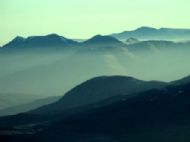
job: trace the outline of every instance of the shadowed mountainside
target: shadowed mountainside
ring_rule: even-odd
[[[131,95],[131,94],[148,90],[155,88],[161,88],[167,85],[167,83],[155,81],[144,81],[133,78],[131,77],[117,76],[105,77],[107,76],[103,77],[99,77],[91,79],[83,83],[72,89],[67,93],[64,96],[64,97],[57,102],[53,104],[52,104],[39,108],[36,110],[29,112],[32,114],[44,114],[59,113],[65,110],[70,109],[71,109],[83,106],[97,103],[103,100],[109,99],[109,98],[122,95]]]
[[[18,126],[14,128],[6,128],[5,121],[6,123],[6,118],[1,119],[1,128],[0,132],[7,130],[13,134],[5,134],[0,136],[8,141],[12,141],[14,137],[14,141],[46,141],[48,142],[53,140],[71,142],[79,142],[84,141],[89,142],[93,141],[108,142],[127,142],[125,141],[134,142],[142,141],[153,142],[151,141],[157,142],[161,141],[166,142],[186,142],[190,139],[189,135],[190,125],[189,121],[190,117],[189,109],[190,107],[190,80],[187,81],[189,77],[176,81],[177,85],[172,86],[173,82],[163,88],[157,89],[153,89],[133,94],[132,98],[125,95],[118,96],[118,99],[106,105],[101,105],[98,107],[91,107],[91,109],[84,110],[64,117],[64,113],[58,115],[51,118],[48,122],[23,126],[21,127]],[[31,119],[35,120],[35,115],[31,115],[27,113],[7,118],[8,122],[19,120],[26,121],[26,119]],[[101,81],[106,78],[96,78],[91,81]],[[185,79],[186,84],[179,84],[180,82],[184,82]],[[18,131],[22,135],[17,135]],[[65,98],[63,97],[60,101],[61,101]]]

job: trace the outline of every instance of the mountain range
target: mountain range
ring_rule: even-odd
[[[48,105],[48,109],[40,109],[41,113],[34,113],[36,110],[12,116],[1,118],[0,125],[0,131],[1,133],[0,138],[4,139],[8,142],[27,141],[64,141],[69,142],[94,141],[107,142],[105,141],[122,142],[139,142],[137,141],[157,142],[161,141],[166,142],[186,142],[190,139],[189,135],[190,125],[189,121],[190,117],[189,111],[190,105],[189,101],[190,99],[190,82],[189,77],[168,83],[156,82],[148,82],[129,77],[114,76],[112,77],[101,77],[95,78],[83,83],[75,88],[74,88],[66,95],[57,102],[64,104],[64,98],[66,101],[69,95],[70,95],[75,104],[82,101],[77,97],[80,96],[91,97],[90,90],[98,97],[108,93],[104,98],[97,101],[93,101],[92,104],[85,103],[81,108],[78,104],[76,108],[66,110],[60,106],[56,108],[55,103]],[[58,114],[50,113],[52,111],[60,112]],[[126,87],[119,86],[122,84],[126,86]],[[146,89],[147,83],[149,87]],[[137,88],[140,84],[141,88]],[[100,87],[100,91],[96,89]],[[114,95],[117,91],[118,95]]]
[[[119,33],[118,33],[110,35],[121,40],[125,40],[132,37],[135,38],[142,40],[170,40],[174,41],[185,40],[189,40],[190,33],[190,29],[184,29],[166,28],[162,28],[158,29],[150,27],[141,27],[131,31],[126,31]]]
[[[124,75],[133,76],[141,79],[142,80],[149,80],[153,79],[156,80],[171,81],[180,78],[189,74],[190,68],[187,63],[190,59],[190,41],[181,41],[177,42],[164,40],[153,40],[141,41],[141,39],[133,38],[129,38],[124,41],[122,41],[112,36],[97,35],[83,42],[79,42],[54,34],[44,36],[34,36],[26,38],[21,37],[17,37],[0,49],[0,64],[1,68],[0,73],[0,109],[7,109],[32,102],[38,99],[44,99],[53,95],[62,95],[69,91],[72,88],[83,81],[96,76],[111,75]],[[16,99],[11,99],[13,95]]]
[[[152,89],[155,88],[160,88],[165,87],[167,83],[156,81],[144,81],[140,80],[130,77],[116,76],[108,77],[104,76],[106,77],[100,77],[94,78],[83,83],[78,86],[75,87],[65,94],[63,98],[53,104],[48,105],[44,107],[39,108],[36,110],[30,112],[30,113],[35,114],[49,114],[49,116],[52,112],[54,114],[62,112],[66,110],[73,109],[78,107],[82,107],[82,106],[94,104],[99,102],[110,98],[113,97],[125,95],[129,95],[139,92]],[[135,87],[138,86],[138,88]]]
[[[88,48],[91,47],[101,47],[103,46],[107,48],[117,47],[121,47],[125,46],[125,44],[117,39],[111,36],[107,36],[97,35],[88,40],[83,42],[82,46],[87,46]]]
[[[132,38],[138,40],[136,41],[143,40],[151,40],[180,41],[189,41],[190,39],[190,30],[188,29],[181,29],[163,28],[157,29],[150,27],[141,27],[137,29],[132,31],[125,31],[120,33],[102,36],[103,35],[97,35],[89,39],[78,42],[74,40],[63,37],[56,34],[51,34],[44,36],[33,36],[26,38],[25,38],[18,36],[8,43],[3,46],[2,48],[14,48],[39,47],[68,47],[78,46],[99,47],[121,47],[126,46],[125,43],[121,42],[122,41],[127,41],[127,40]],[[132,42],[135,43],[137,42]]]
[[[7,51],[15,49],[16,51],[20,51],[17,49],[22,49],[20,50],[27,49],[35,50],[38,49],[43,50],[41,49],[54,50],[69,50],[76,51],[80,54],[82,53],[89,52],[93,53],[98,52],[102,53],[107,52],[122,52],[126,49],[135,54],[141,52],[141,51],[146,52],[153,52],[158,51],[173,50],[178,49],[185,48],[185,50],[189,50],[190,42],[188,41],[181,41],[177,42],[164,40],[153,40],[141,41],[135,38],[126,38],[126,42],[123,42],[111,36],[107,36],[97,35],[85,41],[81,42],[77,42],[73,40],[65,38],[55,34],[50,34],[52,35],[42,36],[37,36],[25,38],[19,37],[17,37],[7,44],[0,49],[3,51]]]
[[[59,142],[63,141],[68,142],[137,142],[141,141],[154,142],[186,142],[190,140],[189,133],[190,129],[189,116],[190,100],[190,79],[189,75],[190,69],[189,63],[190,57],[190,30],[186,29],[173,29],[165,28],[157,29],[149,27],[141,27],[132,31],[126,31],[121,33],[108,35],[96,35],[89,39],[80,41],[66,38],[56,34],[51,34],[43,36],[33,36],[25,38],[19,36],[0,48],[0,139],[7,142],[12,141],[16,142],[33,141],[39,142],[44,141],[50,142],[54,141]]]
[[[168,85],[169,84],[165,82],[155,81],[144,81],[136,79],[131,77],[117,76],[107,77],[109,76],[106,76],[102,77],[98,77],[87,81],[75,87],[68,92],[64,95],[63,99],[61,99],[61,96],[53,97],[49,97],[42,99],[38,99],[34,101],[28,101],[27,103],[19,105],[18,104],[16,100],[10,104],[6,104],[6,106],[1,106],[0,113],[1,116],[9,115],[13,115],[19,113],[30,111],[30,113],[35,114],[53,114],[60,113],[66,110],[70,110],[74,108],[80,107],[97,103],[103,101],[104,103],[106,102],[102,100],[109,100],[109,98],[116,98],[124,95],[125,96],[131,96],[131,93],[132,94],[148,90],[155,88],[162,88]],[[188,77],[175,81],[169,83],[173,85],[184,84],[185,84],[189,82],[189,77]],[[8,93],[3,99],[1,95],[1,100],[4,104],[7,102],[11,102],[4,99],[10,100],[7,97]],[[18,97],[19,101],[22,97],[23,100],[27,95],[22,95],[24,96]],[[14,98],[14,95],[9,95],[10,98]],[[63,108],[61,110],[57,109],[59,108]],[[139,88],[135,89],[137,85],[138,87]],[[33,96],[35,99],[35,95],[30,95]],[[82,95],[76,95],[78,94],[84,94]],[[59,101],[55,101],[59,99],[60,99]]]
[[[67,47],[74,46],[79,42],[73,41],[75,40],[68,39],[64,37],[60,36],[56,34],[49,34],[51,35],[41,36],[33,36],[26,38],[25,38],[18,36],[11,41],[7,44],[2,47],[5,48],[19,48],[34,47],[32,48],[37,47],[53,47],[51,46],[56,47]]]

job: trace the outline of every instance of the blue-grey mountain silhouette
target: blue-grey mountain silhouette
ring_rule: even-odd
[[[114,47],[122,47],[126,45],[122,42],[111,36],[107,36],[97,35],[83,42],[83,46],[96,47],[111,47],[109,48]]]
[[[52,104],[42,107],[30,112],[30,113],[35,114],[44,114],[59,113],[65,110],[71,109],[87,105],[94,104],[109,98],[122,95],[131,95],[131,94],[151,89],[164,87],[167,83],[156,81],[144,81],[133,78],[131,77],[117,76],[105,77],[98,77],[87,81],[72,89],[67,93],[65,94],[63,98],[53,104]]]
[[[110,141],[127,142],[125,141],[134,142],[144,141],[151,142],[159,142],[161,141],[166,142],[170,141],[179,142],[186,142],[190,140],[189,134],[190,124],[189,122],[190,116],[189,110],[190,106],[190,82],[186,81],[187,77],[176,82],[187,82],[184,84],[173,85],[173,82],[169,83],[166,87],[149,90],[135,93],[129,97],[127,93],[113,98],[117,101],[96,107],[92,107],[89,109],[83,109],[83,111],[79,111],[66,117],[64,112],[56,116],[50,118],[49,121],[38,121],[49,115],[38,114],[39,117],[26,113],[1,119],[0,127],[0,131],[9,132],[2,135],[0,137],[5,139],[8,142],[32,141],[38,142],[43,141],[51,142],[52,140],[56,140],[58,142],[65,141],[69,142],[94,141],[102,141],[100,142]],[[105,77],[101,77],[90,80],[93,82],[105,83],[104,81]],[[137,83],[138,81],[128,77],[131,83]],[[31,120],[29,124],[20,126],[19,123],[29,122]],[[110,81],[115,85],[112,81],[116,81],[114,76]],[[86,86],[92,89],[91,84]],[[81,95],[79,90],[77,95]],[[102,88],[105,85],[100,84]],[[14,127],[9,126],[12,123]],[[92,83],[96,86],[97,83]],[[35,123],[36,120],[40,123]],[[78,87],[84,87],[79,85]],[[59,109],[63,109],[60,106]]]
[[[129,31],[125,31],[120,33],[112,34],[112,36],[122,40],[125,40],[131,37],[137,38],[141,40],[190,40],[190,29],[178,29],[166,28],[162,28],[158,29],[150,27],[141,27],[135,30]]]
[[[32,48],[37,47],[64,47],[75,46],[79,43],[73,40],[63,37],[56,34],[49,34],[51,35],[41,36],[32,36],[27,38],[19,37],[19,36],[14,39],[3,47],[6,48],[19,48],[23,47],[21,48],[34,47]]]

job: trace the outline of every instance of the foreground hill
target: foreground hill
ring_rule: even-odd
[[[141,92],[135,93],[130,97],[124,94],[129,94],[127,92],[117,97],[116,101],[97,107],[92,107],[65,117],[64,112],[54,116],[48,121],[38,124],[33,122],[32,124],[19,126],[19,121],[25,121],[31,119],[35,120],[37,115],[32,115],[28,113],[15,116],[12,117],[1,119],[0,132],[4,132],[0,137],[8,141],[20,142],[21,141],[45,141],[49,142],[53,141],[62,142],[60,141],[73,142],[83,142],[81,141],[90,142],[96,141],[103,142],[137,142],[141,141],[154,142],[186,142],[190,140],[189,134],[190,128],[190,122],[189,124],[190,115],[189,111],[190,105],[190,80],[186,81],[188,77],[177,81],[179,85],[172,85],[173,82],[166,87],[158,89],[153,89]],[[14,128],[8,127],[13,121],[17,122]],[[105,83],[103,78],[95,78],[93,81],[99,80],[101,82]],[[117,82],[113,76],[111,82]],[[179,84],[179,83],[185,81],[187,83]],[[136,82],[133,78],[127,78],[132,80]],[[104,93],[102,92],[96,95],[101,95]],[[40,117],[42,120],[43,116],[41,113]],[[100,88],[105,85],[100,84]],[[80,90],[77,94],[80,95]],[[136,87],[140,85],[137,83]],[[121,88],[116,91],[119,92]],[[90,85],[88,87],[92,89]],[[62,107],[58,108],[62,110]],[[60,102],[64,99],[63,97]]]
[[[190,140],[189,132],[190,130],[190,121],[189,123],[190,115],[189,111],[190,105],[190,83],[184,85],[174,86],[168,87],[162,90],[152,90],[139,94],[135,97],[124,99],[124,98],[117,102],[107,106],[92,110],[81,113],[59,121],[51,125],[47,131],[43,134],[51,133],[54,137],[53,131],[57,130],[56,133],[59,134],[69,133],[71,135],[66,135],[61,138],[69,139],[66,141],[74,141],[78,142],[82,140],[90,142],[98,140],[102,142],[110,141],[125,142],[127,141],[132,142],[144,141],[151,142],[180,142],[186,142]]]
[[[87,105],[94,104],[109,98],[122,95],[130,95],[134,93],[140,92],[151,89],[156,88],[160,88],[166,86],[167,83],[155,81],[144,81],[133,78],[131,77],[117,76],[105,77],[98,77],[87,81],[77,86],[64,95],[64,97],[57,102],[37,109],[37,110],[32,111],[29,113],[36,114],[50,114],[59,113],[65,110],[71,109]]]
[[[190,76],[186,76],[188,77],[185,77],[181,79],[174,81],[171,82],[172,85],[179,85],[186,84],[190,82]]]

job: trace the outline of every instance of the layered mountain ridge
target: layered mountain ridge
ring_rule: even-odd
[[[79,42],[74,41],[70,39],[68,39],[64,37],[60,36],[56,34],[48,34],[50,35],[42,36],[33,36],[26,38],[25,38],[18,36],[12,40],[12,41],[5,45],[4,44],[4,48],[19,48],[36,47],[53,47],[51,46],[60,47],[65,47],[74,46]]]
[[[135,38],[142,40],[171,40],[175,41],[182,40],[189,40],[190,32],[190,30],[188,29],[184,29],[166,28],[162,28],[158,29],[150,27],[141,27],[131,31],[125,31],[120,33],[112,34],[112,36],[117,38],[121,40],[125,40],[132,37]]]
[[[56,34],[51,34],[44,36],[33,36],[26,38],[25,38],[18,36],[11,41],[2,47],[6,48],[27,47],[48,47],[52,46],[59,47],[66,47],[82,45],[85,46],[97,47],[98,46],[110,47],[117,46],[127,46],[122,42],[118,40],[126,40],[132,38],[142,40],[154,40],[179,41],[183,41],[190,40],[189,38],[190,34],[190,30],[188,29],[182,29],[162,28],[158,29],[150,27],[140,27],[135,30],[129,31],[125,31],[120,33],[102,36],[103,35],[97,35],[91,38],[81,42],[77,42],[77,41],[60,36]]]
[[[54,115],[53,117],[49,117],[48,121],[43,121],[44,117],[46,118],[52,113],[45,114],[41,113],[39,114],[25,113],[9,117],[1,118],[0,128],[0,132],[2,131],[15,132],[11,135],[7,134],[0,135],[0,137],[5,138],[7,142],[12,141],[10,138],[14,137],[14,141],[26,140],[31,141],[40,141],[44,140],[48,142],[53,140],[60,141],[64,140],[68,142],[92,141],[99,140],[100,142],[111,141],[123,142],[128,141],[138,142],[139,139],[150,142],[153,140],[156,142],[161,141],[166,142],[171,141],[178,142],[176,141],[187,142],[190,138],[187,133],[190,127],[190,123],[188,121],[190,117],[189,111],[190,103],[189,104],[190,96],[189,97],[190,89],[190,82],[189,77],[183,78],[183,79],[166,84],[160,88],[151,87],[150,90],[143,89],[139,92],[137,90],[130,95],[130,98],[127,94],[130,89],[134,90],[135,85],[137,88],[142,81],[129,77],[100,77],[92,79],[83,84],[78,86],[79,88],[72,89],[78,93],[74,96],[85,94],[79,91],[81,88],[88,87],[83,91],[90,95],[87,90],[91,90],[93,86],[105,87],[109,95],[113,91],[108,89],[116,87],[116,93],[123,89],[114,86],[117,85],[126,84],[121,79],[127,80],[127,88],[123,93],[127,95],[119,95],[116,97],[111,97],[108,104],[103,101],[97,106],[87,105],[88,109],[82,108],[78,111],[78,108],[71,110],[76,112],[69,115],[65,115],[65,111],[59,113],[59,115]],[[107,78],[109,83],[113,85],[112,87],[109,84],[107,90],[105,81]],[[101,96],[104,92],[100,91],[97,95]],[[75,103],[80,100],[72,98]],[[62,107],[57,107],[58,110],[65,109]],[[57,102],[61,102],[65,99],[63,98]],[[148,83],[154,84],[155,81]],[[88,83],[92,81],[92,85]],[[100,104],[104,102],[104,105]],[[12,124],[14,127],[10,127]],[[21,133],[18,136],[17,133]]]
[[[151,89],[156,88],[161,88],[167,85],[168,84],[164,82],[154,81],[145,81],[139,80],[131,77],[117,76],[113,76],[109,77],[103,76],[105,77],[100,77],[94,78],[83,83],[70,90],[69,92],[65,94],[63,98],[53,104],[42,107],[30,112],[30,113],[35,114],[44,114],[59,113],[65,110],[71,109],[97,103],[104,100],[108,99],[112,97],[125,95],[129,95]]]

